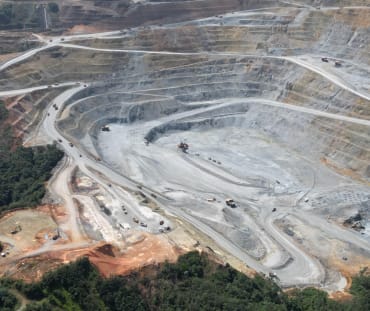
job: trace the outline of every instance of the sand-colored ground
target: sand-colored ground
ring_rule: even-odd
[[[57,225],[51,216],[48,207],[31,210],[22,210],[6,214],[0,221],[0,240],[10,245],[7,249],[10,257],[22,254],[38,248],[48,240],[52,239],[56,232]],[[11,233],[13,230],[20,231],[16,233]]]
[[[82,34],[95,33],[104,31],[105,29],[93,26],[81,25],[75,25],[66,33],[69,35],[73,35]]]
[[[8,54],[4,54],[0,55],[0,62],[5,62],[9,60],[10,59],[14,58],[18,55],[20,54],[18,53],[10,53]]]

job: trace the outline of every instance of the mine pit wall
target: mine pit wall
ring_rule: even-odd
[[[238,74],[226,75],[230,81],[221,82],[225,76],[216,76],[224,69],[222,61],[213,62],[209,68],[213,68],[206,80],[200,76],[203,71],[191,66],[161,72],[137,78],[137,82],[121,82],[120,91],[137,91],[141,93],[155,86],[158,90],[149,92],[153,94],[173,97],[175,101],[163,100],[140,104],[134,102],[139,99],[132,95],[115,94],[93,98],[81,102],[71,108],[71,115],[59,123],[60,129],[78,140],[90,134],[96,148],[97,132],[103,123],[119,115],[117,119],[132,122],[157,118],[166,115],[195,108],[186,106],[198,101],[224,98],[225,102],[234,97],[245,98],[256,97],[279,100],[279,101],[328,112],[364,118],[369,118],[368,104],[354,95],[341,89],[332,83],[321,77],[286,61],[260,60],[253,63],[253,69],[243,73],[240,70],[243,66],[239,60],[231,64],[229,70]],[[370,139],[366,128],[362,126],[283,109],[265,106],[257,103],[251,104],[249,110],[243,112],[243,123],[238,118],[238,126],[255,129],[262,129],[273,139],[316,161],[327,159],[340,168],[348,168],[364,178],[368,178],[370,157],[365,147],[369,145]],[[189,125],[172,125],[171,130],[184,130]],[[244,64],[249,64],[249,60],[243,58]],[[184,85],[176,87],[182,79]],[[232,126],[234,122],[228,122],[225,126]],[[149,139],[155,137],[149,132]],[[242,82],[246,80],[256,82]]]
[[[334,57],[341,57],[353,60],[360,64],[370,64],[368,50],[370,49],[369,28],[354,28],[337,22],[333,23],[333,16],[327,17],[323,11],[312,11],[308,16],[302,27],[308,29],[309,35],[305,32],[301,34],[301,38],[295,38],[296,29],[292,29],[285,34],[271,33],[271,28],[255,33],[251,30],[239,29],[235,27],[226,27],[221,31],[211,27],[206,30],[202,29],[182,27],[170,31],[165,29],[139,32],[138,36],[134,36],[120,40],[94,40],[81,42],[81,44],[103,47],[120,48],[143,48],[153,50],[183,50],[200,51],[204,50],[219,51],[224,51],[281,55],[308,52]],[[99,79],[107,80],[114,79],[110,73],[119,69],[126,74],[133,68],[130,72],[147,72],[154,64],[158,69],[156,58],[161,60],[162,66],[167,66],[163,61],[163,57],[156,56],[144,57],[137,56],[136,58],[119,53],[103,53],[91,51],[83,51],[61,48],[55,48],[40,53],[30,60],[34,62],[32,68],[26,64],[22,64],[9,68],[7,72],[0,75],[0,81],[3,89],[19,86],[58,82],[62,80],[82,80],[87,81]],[[348,10],[340,16],[349,18],[349,24],[353,24],[355,18],[350,16]],[[287,39],[284,49],[279,48],[277,41]],[[363,17],[370,20],[370,9]],[[344,33],[345,43],[337,35]],[[141,61],[142,68],[138,68],[137,61]],[[94,64],[88,63],[91,58],[95,59]],[[346,44],[351,37],[351,47]],[[173,57],[168,57],[167,62],[172,62]],[[315,24],[320,31],[312,29]],[[204,47],[204,42],[208,42],[208,47]],[[177,59],[173,65],[181,63]],[[60,74],[67,68],[67,73]],[[57,59],[59,64],[54,64]],[[175,38],[177,43],[173,44]]]
[[[119,72],[114,83],[120,84],[120,91],[141,91],[154,87],[164,89],[150,92],[158,95],[173,96],[178,101],[184,104],[196,101],[233,97],[251,97],[258,96],[263,98],[274,99],[285,102],[335,113],[365,118],[369,115],[369,106],[365,101],[343,90],[317,75],[313,74],[285,61],[277,61],[257,59],[252,58],[253,64],[247,58],[235,60],[215,60],[204,62],[199,66],[185,66],[175,69],[166,69],[156,72],[145,74],[145,68],[136,69],[136,60],[143,59],[135,57],[135,62],[128,56],[117,55],[109,58],[108,62],[126,62],[132,64],[127,67],[117,66],[125,69]],[[361,133],[368,130],[360,126],[351,125],[347,124],[338,128],[334,123],[324,119],[319,124],[320,128],[312,127],[311,131],[315,131],[317,135],[325,135],[325,144],[321,147],[323,151],[322,155],[331,159],[340,167],[351,169],[364,177],[368,178],[369,169],[365,163],[369,161],[369,151],[363,148],[369,143]],[[70,56],[65,56],[57,68],[49,67],[43,70],[44,75],[58,80],[61,78],[56,73],[62,67],[75,65],[75,60],[71,63],[67,60]],[[16,81],[21,84],[25,76],[19,74],[23,67],[29,67],[25,64],[11,68],[12,73],[19,72]],[[78,73],[79,77],[90,74],[87,63],[80,66]],[[168,59],[166,57],[155,56],[155,69]],[[76,133],[88,123],[90,128],[95,122],[86,117],[85,122],[78,127]],[[78,96],[92,96],[95,88],[89,88]],[[116,115],[121,106],[120,102],[117,107],[110,110],[110,115]],[[309,131],[295,147],[299,150],[303,140],[308,141],[305,137],[309,135]],[[99,114],[106,116],[107,110],[102,107]],[[72,120],[68,127],[73,129],[76,125]],[[133,82],[129,77],[133,72],[136,76]],[[105,56],[110,54],[96,53],[96,57]],[[208,78],[200,77],[203,72],[208,74]],[[146,66],[151,67],[149,58],[146,62]],[[7,74],[2,73],[2,78],[6,80]],[[314,145],[318,144],[320,140],[314,140]],[[194,86],[186,86],[191,81]],[[106,67],[112,69],[112,63]],[[97,103],[98,107],[105,104]],[[287,76],[281,76],[283,71]],[[72,78],[70,72],[67,78]],[[282,131],[288,131],[286,126]],[[108,89],[103,86],[101,90]],[[81,56],[86,54],[79,52]],[[62,124],[62,128],[67,126]]]
[[[55,12],[47,6],[48,19],[52,28],[50,31],[62,31],[79,24],[92,25],[97,28],[104,29],[118,29],[124,27],[133,27],[148,24],[159,24],[173,22],[178,22],[197,18],[201,18],[238,10],[255,9],[280,5],[279,1],[275,0],[217,0],[169,2],[136,4],[131,3],[127,0],[113,0],[108,3],[99,1],[81,1],[77,4],[72,1],[66,1],[62,2],[58,1],[25,1],[17,3],[13,2],[10,10],[14,13],[9,23],[0,24],[0,29],[20,29],[24,28],[25,23],[30,32],[41,31],[45,30],[44,12],[43,7],[39,4],[58,3],[58,10]],[[0,10],[5,9],[6,4],[1,4]]]
[[[0,30],[0,55],[5,54],[25,51],[31,49],[41,46],[40,42],[35,41],[35,38],[30,34],[26,32],[9,32]]]
[[[157,51],[164,50],[178,52],[196,52],[205,51],[232,52],[273,55],[295,55],[307,53],[321,54],[333,57],[354,59],[360,63],[369,64],[369,55],[370,41],[369,37],[370,27],[370,10],[352,10],[347,9],[336,11],[310,11],[297,23],[293,20],[282,28],[276,28],[266,20],[261,27],[255,26],[248,28],[237,26],[210,26],[198,27],[194,25],[188,25],[175,28],[145,29],[136,31],[124,39],[98,40],[86,40],[77,43],[88,46],[101,47],[139,49]],[[285,24],[282,11],[271,11],[280,16],[280,20],[275,22],[277,26]],[[294,18],[298,11],[290,8],[287,12],[289,18]],[[260,15],[255,19],[264,19]]]
[[[60,94],[64,89],[64,88],[58,89],[36,91],[28,94],[6,98],[5,101],[9,111],[9,119],[16,136],[19,137],[30,134],[36,129],[40,122],[46,108],[54,98]]]
[[[234,11],[250,9],[248,10],[281,5],[280,1],[272,0],[207,0],[203,1],[188,1],[167,3],[163,2],[155,5],[151,4],[134,5],[127,10],[124,19],[111,17],[110,21],[111,25],[118,25],[128,27],[132,27],[149,24],[161,24],[179,22],[193,19],[202,18]]]
[[[251,58],[254,63],[247,63],[246,59],[232,60],[217,60],[208,63],[208,67],[201,64],[185,66],[181,68],[161,70],[171,61],[173,65],[191,63],[184,60],[180,62],[169,56],[129,56],[125,54],[114,54],[64,49],[58,49],[52,53],[61,52],[62,56],[52,55],[47,51],[39,54],[33,60],[32,66],[22,64],[13,67],[0,75],[0,81],[5,90],[11,86],[31,85],[62,80],[91,80],[104,78],[108,81],[114,80],[123,91],[141,91],[151,88],[158,88],[151,94],[171,96],[184,105],[197,101],[235,97],[260,97],[345,115],[369,119],[369,102],[339,88],[320,76],[288,62]],[[341,18],[349,21],[348,26],[342,21],[333,23],[333,14],[320,11],[310,11],[300,28],[288,27],[287,34],[271,34],[271,29],[264,31],[240,31],[234,36],[230,36],[236,27],[225,27],[224,31],[210,28],[204,33],[194,27],[176,30],[177,35],[187,34],[175,49],[188,48],[187,42],[192,42],[191,50],[203,50],[231,49],[237,51],[281,54],[275,43],[281,36],[290,42],[288,52],[301,51],[312,51],[352,59],[359,63],[369,64],[368,49],[370,45],[367,24],[350,27],[357,18],[349,10],[338,13]],[[247,113],[247,116],[258,111],[270,122],[266,125],[260,116],[256,115],[255,125],[250,126],[268,130],[271,136],[301,152],[311,154],[315,160],[327,158],[335,163],[339,167],[350,169],[365,178],[369,179],[369,152],[363,147],[369,144],[368,128],[362,126],[320,118],[275,108],[258,105]],[[159,49],[169,49],[173,43],[172,31],[158,30],[158,36],[145,36],[146,31],[140,32],[139,39],[128,40],[128,45]],[[81,118],[81,124],[77,125],[73,120],[63,120],[60,126],[69,133],[78,137],[87,133],[78,132],[85,126],[94,127],[93,115],[86,114],[83,118],[75,112],[76,121]],[[117,103],[118,107],[102,108],[97,111],[109,119],[116,114],[121,103]],[[210,35],[209,40],[210,44],[206,48],[197,38],[200,33],[202,39]],[[289,136],[289,126],[296,130],[299,140]],[[191,62],[206,61],[204,57],[194,57]],[[68,73],[61,74],[63,68],[70,68]],[[353,47],[349,47],[347,41],[352,38]],[[111,77],[112,70],[117,72],[117,76]],[[344,42],[337,36],[343,33]],[[94,57],[94,65],[87,61]],[[307,124],[307,129],[302,129],[301,124]],[[365,21],[369,13],[364,12]],[[96,103],[102,107],[107,103]],[[162,42],[160,46],[155,45],[158,41]],[[314,26],[319,29],[314,34]],[[93,44],[101,44],[97,39]],[[208,77],[200,77],[207,72]],[[55,65],[55,56],[59,65]],[[256,42],[253,46],[248,42]],[[92,87],[85,92],[91,92]],[[96,127],[92,133],[96,134]],[[275,128],[270,127],[275,123]]]
[[[91,97],[75,105],[70,109],[68,117],[58,122],[58,126],[60,130],[76,141],[82,140],[88,134],[96,149],[98,148],[97,143],[97,138],[102,126],[111,123],[124,123],[128,124],[145,120],[148,121],[152,120],[175,113],[181,112],[193,109],[197,107],[189,107],[173,100],[165,98],[161,100],[155,97],[141,94],[113,93],[107,95],[103,95],[95,97]]]

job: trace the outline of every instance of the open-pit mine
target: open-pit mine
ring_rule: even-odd
[[[49,266],[87,253],[107,273],[124,273],[131,269],[166,260],[175,260],[178,254],[193,249],[204,250],[246,272],[255,271],[271,277],[283,288],[313,286],[332,292],[346,290],[352,277],[370,264],[370,2],[366,0],[289,0],[119,1],[66,1],[58,1],[58,12],[50,11],[43,1],[20,1],[15,5],[39,7],[31,13],[40,17],[35,23],[17,28],[16,24],[5,27],[0,42],[3,46],[0,62],[0,95],[10,113],[12,125],[27,147],[55,143],[66,153],[49,183],[45,203],[49,206],[30,211],[13,212],[0,219],[0,240],[9,244],[9,254],[0,260],[3,276],[18,273],[32,260],[49,260]],[[9,229],[22,222],[22,233],[10,235]],[[0,1],[1,7],[10,1]]]

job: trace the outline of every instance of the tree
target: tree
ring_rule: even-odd
[[[5,106],[5,104],[1,99],[0,102],[0,122],[2,122],[6,120],[8,116],[8,111]]]
[[[55,13],[55,14],[59,12],[59,7],[57,3],[48,3],[48,10],[53,13]]]
[[[18,304],[18,302],[17,298],[6,289],[0,287],[0,310],[3,311],[13,311]]]

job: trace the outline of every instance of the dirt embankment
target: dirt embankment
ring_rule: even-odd
[[[28,282],[40,279],[45,273],[63,264],[71,262],[86,255],[104,277],[127,274],[143,267],[168,261],[172,262],[176,261],[179,255],[186,252],[173,244],[167,235],[152,235],[147,233],[133,231],[125,236],[123,242],[123,247],[119,248],[103,241],[99,242],[86,241],[82,243],[72,243],[62,231],[57,227],[66,220],[67,214],[63,206],[44,205],[34,209],[21,209],[6,213],[0,220],[0,240],[5,246],[6,257],[0,257],[0,275],[24,280]]]
[[[167,261],[174,262],[176,261],[179,255],[183,253],[181,250],[169,243],[167,239],[160,236],[156,236],[148,234],[139,233],[137,238],[141,239],[137,242],[132,244],[128,242],[128,246],[124,250],[120,250],[110,244],[103,243],[97,246],[89,248],[58,253],[58,252],[51,254],[59,258],[63,258],[63,262],[68,262],[73,261],[82,256],[87,256],[90,260],[98,269],[103,276],[107,277],[113,275],[124,275],[146,266],[153,265]]]
[[[16,279],[22,279],[27,282],[38,280],[47,272],[60,266],[60,265],[74,261],[86,255],[104,277],[108,277],[114,275],[125,275],[147,266],[154,265],[167,261],[171,262],[175,262],[180,254],[184,252],[170,244],[166,239],[148,234],[144,234],[141,240],[135,244],[129,246],[123,251],[118,249],[110,244],[102,242],[90,247],[71,249],[66,249],[51,251],[35,257],[21,259],[15,262],[10,262],[6,265],[0,265],[0,275],[5,276],[9,276]]]

